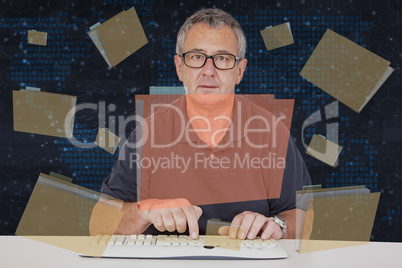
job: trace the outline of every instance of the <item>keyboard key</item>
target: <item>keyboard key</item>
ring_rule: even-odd
[[[90,243],[90,245],[98,245],[100,238],[101,240],[102,235],[96,235],[96,237],[95,235]]]
[[[134,246],[136,242],[136,238],[129,237],[125,239],[127,240],[127,246]]]
[[[144,244],[144,240],[140,239],[137,239],[137,241],[135,243],[136,246],[140,246]]]
[[[107,245],[109,240],[111,237],[110,235],[104,235],[99,241],[99,245]]]
[[[117,241],[116,239],[115,245],[122,245],[123,244],[126,237],[122,235],[118,235],[120,236],[117,236]]]
[[[248,248],[252,248],[252,242],[248,241],[245,242],[245,247]]]
[[[171,244],[172,243],[168,240],[168,236],[166,235],[160,235],[157,237],[156,244],[158,246],[170,246]]]
[[[137,235],[137,239],[141,240],[145,240],[145,235],[141,234],[139,235]]]
[[[117,237],[116,236],[112,236],[108,244],[109,245],[114,245],[117,239]]]
[[[253,246],[256,248],[261,248],[262,247],[261,243],[257,242],[259,243],[253,243]]]
[[[144,245],[151,245],[152,243],[152,234],[151,236],[147,235],[144,241]]]

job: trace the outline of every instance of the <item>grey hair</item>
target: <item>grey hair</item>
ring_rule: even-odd
[[[197,12],[187,19],[180,29],[178,33],[176,45],[176,54],[181,55],[183,52],[184,43],[186,35],[189,29],[197,23],[204,23],[213,28],[218,29],[223,26],[227,26],[231,27],[234,31],[236,35],[238,42],[237,49],[238,55],[242,60],[245,56],[246,48],[246,39],[243,31],[240,25],[231,15],[220,9],[202,9]]]

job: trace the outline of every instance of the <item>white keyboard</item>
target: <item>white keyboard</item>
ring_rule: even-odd
[[[259,238],[252,240],[245,240],[233,239],[223,236],[201,236],[195,241],[188,236],[164,235],[144,235],[114,236],[94,236],[92,241],[89,246],[94,247],[104,246],[105,248],[101,257],[108,258],[127,258],[150,259],[273,259],[286,258],[287,254],[278,244],[275,240],[270,239],[264,241]],[[86,255],[80,255],[85,257]]]

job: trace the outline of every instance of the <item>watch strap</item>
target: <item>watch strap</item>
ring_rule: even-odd
[[[274,221],[280,228],[281,226],[282,232],[282,236],[279,238],[281,239],[285,237],[286,235],[287,230],[286,223],[283,219],[276,215],[274,217],[270,217],[270,219]]]

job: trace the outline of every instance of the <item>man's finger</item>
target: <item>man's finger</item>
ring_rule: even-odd
[[[193,207],[195,211],[197,216],[197,220],[200,218],[203,212],[201,208],[197,206],[193,206]]]
[[[231,226],[221,226],[218,230],[218,234],[222,236],[227,236],[229,235],[230,227]]]
[[[182,208],[175,208],[171,210],[174,219],[175,225],[176,230],[180,233],[182,233],[186,231],[187,227],[187,217],[185,213],[183,212]]]
[[[272,237],[274,239],[278,240],[281,236],[281,230],[279,226],[275,222],[270,219],[269,219],[264,230],[261,235],[261,239],[266,240]]]
[[[162,232],[166,231],[166,229],[163,222],[162,216],[160,212],[161,211],[159,211],[154,210],[149,212],[149,220],[154,226],[158,231]]]
[[[256,214],[255,216],[254,214],[254,219],[252,224],[248,232],[247,237],[247,238],[251,240],[255,238],[258,234],[261,231],[268,220],[268,218],[260,214]]]
[[[241,227],[238,233],[238,238],[241,239],[246,239],[246,237],[255,237],[256,234],[251,233],[250,230],[252,225],[253,225],[256,215],[255,213],[247,213],[243,218],[242,222],[241,223]],[[250,238],[248,239],[252,239],[254,238]]]
[[[233,239],[237,238],[241,228],[240,227],[241,224],[243,220],[244,216],[245,215],[241,213],[241,214],[236,215],[233,219],[231,223],[231,225],[229,231],[229,237]]]
[[[162,215],[163,224],[167,231],[172,232],[176,230],[175,222],[172,214],[170,210],[166,209],[161,209],[161,217]]]
[[[198,219],[199,217],[197,212],[196,207],[184,207],[183,210],[184,214],[185,212],[185,217],[186,217],[189,230],[189,233],[192,239],[197,239],[198,237],[199,232]]]

